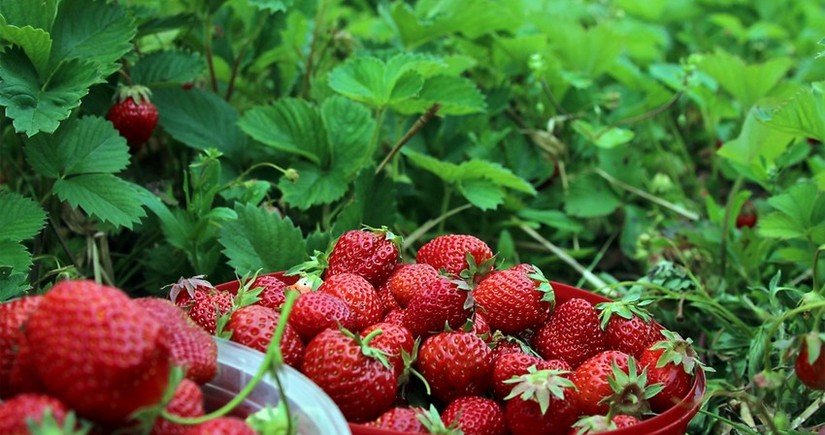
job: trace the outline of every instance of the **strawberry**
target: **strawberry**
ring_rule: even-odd
[[[464,435],[504,435],[506,430],[504,419],[504,413],[501,407],[496,401],[477,396],[458,397],[446,407],[441,416],[443,422],[449,427],[454,426],[461,430]]]
[[[260,305],[251,305],[239,309],[232,313],[225,329],[230,335],[231,340],[265,353],[272,339],[280,318],[280,314],[274,310]],[[284,363],[295,368],[300,368],[304,351],[304,346],[299,336],[288,323],[282,337],[280,345]]]
[[[438,272],[432,265],[421,263],[414,264],[406,264],[397,269],[389,278],[387,282],[387,286],[397,302],[402,307],[407,307],[411,301],[419,291],[433,286],[440,277]]]
[[[22,393],[40,393],[44,394],[48,391],[37,374],[33,354],[30,343],[24,339],[19,344],[16,356],[13,362],[10,374],[9,386],[4,395],[11,396]]]
[[[816,390],[825,390],[825,344],[825,334],[810,333],[803,337],[799,353],[795,362],[795,372],[800,381],[809,388]]]
[[[558,306],[554,313],[538,330],[533,338],[533,346],[540,355],[546,359],[562,359],[575,368],[584,361],[604,350],[606,346],[606,337],[604,332],[601,328],[597,312],[589,302],[580,298],[573,298]]]
[[[400,238],[385,228],[379,229],[370,228],[348,231],[339,237],[328,258],[328,266],[324,277],[327,281],[330,277],[344,273],[356,274],[364,278],[376,288],[383,284],[393,271],[400,258],[399,249]]]
[[[376,291],[382,304],[383,309],[382,316],[392,310],[401,309],[401,307],[396,299],[391,292],[387,281],[382,285],[376,289]]]
[[[117,93],[115,103],[110,108],[107,114],[107,118],[127,141],[133,153],[139,151],[140,147],[150,138],[158,121],[158,112],[156,107],[149,99],[151,92],[148,88],[141,86],[120,87]]]
[[[340,273],[328,277],[318,289],[319,292],[327,293],[337,297],[346,303],[352,313],[352,328],[359,331],[374,323],[380,321],[383,315],[383,306],[373,285],[361,276],[351,273]]]
[[[21,394],[0,404],[0,433],[7,435],[27,435],[31,433],[28,424],[30,419],[36,423],[44,423],[44,415],[47,411],[57,426],[62,426],[67,419],[68,409],[62,402],[52,397],[36,394]],[[71,427],[68,432],[58,431],[53,433],[70,433]]]
[[[28,296],[0,304],[0,397],[7,398],[12,397],[11,384],[11,374],[20,344],[25,338],[22,329],[31,314],[37,307],[42,300],[42,296]]]
[[[474,312],[472,317],[471,328],[472,332],[483,339],[484,341],[489,343],[492,339],[492,330],[485,316],[478,312]]]
[[[200,298],[196,297],[189,311],[189,315],[191,319],[210,334],[215,334],[217,326],[217,320],[219,316],[230,313],[233,308],[234,295],[227,291],[209,290],[203,294]]]
[[[534,353],[527,344],[516,338],[511,336],[503,336],[500,332],[492,335],[493,336],[490,344],[493,350],[493,357],[495,361],[505,355],[515,353],[529,354]]]
[[[191,426],[185,434],[188,435],[257,435],[257,432],[250,427],[243,419],[237,417],[227,416],[223,416],[197,425]]]
[[[149,297],[145,298],[135,299],[134,303],[145,311],[162,326],[165,344],[169,350],[172,363],[185,369],[185,377],[199,384],[203,384],[213,379],[217,371],[217,345],[211,336],[191,320],[185,311],[175,305],[169,300]]]
[[[628,355],[618,351],[603,351],[590,358],[577,367],[572,376],[572,380],[579,390],[579,405],[582,413],[588,415],[607,414],[609,405],[601,402],[612,394],[613,390],[608,380],[614,374],[613,365],[623,372],[628,370]]]
[[[576,422],[573,427],[576,429],[575,435],[581,435],[603,433],[619,429],[631,427],[642,422],[638,418],[631,416],[621,415],[615,415],[610,418],[604,415],[598,415],[585,417]]]
[[[405,310],[399,309],[395,309],[390,311],[386,314],[382,320],[383,323],[389,323],[404,326],[404,318],[406,313]]]
[[[640,357],[642,352],[650,346],[663,338],[660,332],[663,327],[651,319],[651,314],[643,307],[650,304],[652,299],[638,304],[634,303],[638,297],[630,300],[601,303],[596,306],[596,310],[601,310],[599,314],[601,321],[601,327],[605,332],[606,344],[608,349],[621,351],[636,358]]]
[[[405,327],[391,323],[379,322],[365,329],[361,332],[361,336],[365,337],[374,331],[379,329],[383,332],[372,340],[372,346],[386,353],[387,358],[394,368],[397,377],[400,377],[405,367],[404,354],[408,355],[412,355],[414,350],[415,341],[410,332]]]
[[[517,376],[520,376],[528,373],[528,368],[533,367],[538,370],[551,369],[566,371],[572,370],[568,363],[560,360],[555,360],[547,361],[535,356],[529,355],[520,351],[518,352],[501,355],[494,363],[494,367],[492,376],[493,384],[493,391],[496,398],[501,400],[509,394],[514,386],[505,382]]]
[[[663,412],[686,397],[691,387],[696,369],[705,369],[692,345],[692,340],[683,338],[673,331],[663,331],[662,333],[666,339],[658,342],[641,353],[639,364],[647,370],[647,377],[651,383],[659,383],[663,385],[663,391],[650,399],[651,408],[658,413]]]
[[[513,435],[545,434],[554,435],[566,434],[569,427],[579,416],[579,400],[576,386],[569,378],[569,372],[552,369],[537,370],[531,366],[526,373],[506,381],[512,388],[511,393],[506,397],[505,418],[507,426]]]
[[[462,235],[450,234],[436,237],[425,244],[417,251],[416,262],[428,264],[438,270],[443,270],[450,274],[457,275],[469,267],[467,260],[467,254],[471,255],[477,266],[480,266],[493,258],[493,254],[488,245],[481,240],[471,235]]]
[[[352,314],[346,303],[337,297],[330,294],[317,292],[312,292],[299,295],[290,313],[288,321],[292,327],[306,343],[322,331],[328,328],[336,328],[340,325],[348,329],[352,328]]]
[[[368,426],[393,431],[409,433],[427,433],[427,430],[418,418],[422,411],[417,408],[395,407],[385,412],[374,421],[367,423]]]
[[[473,291],[476,306],[484,314],[492,329],[497,329],[506,334],[515,334],[525,329],[538,327],[545,321],[555,304],[555,300],[553,288],[537,267],[529,274],[520,269],[511,269],[495,272],[483,279]]]
[[[198,275],[190,278],[181,277],[176,283],[171,284],[165,287],[170,287],[169,297],[172,302],[188,311],[196,299],[203,297],[211,291],[215,291],[215,287],[208,281],[204,279],[206,275]]]
[[[440,333],[426,339],[421,346],[416,367],[430,385],[434,397],[441,402],[446,404],[459,397],[463,396],[482,395],[490,386],[493,367],[492,351],[484,341],[473,333],[458,331]]]
[[[270,308],[279,312],[286,299],[285,290],[288,285],[276,277],[269,275],[263,275],[257,277],[252,285],[253,288],[258,287],[262,287],[262,290],[258,296],[260,298],[259,305]]]
[[[410,330],[414,337],[425,337],[444,330],[445,324],[454,329],[460,328],[470,316],[470,310],[464,307],[467,299],[467,293],[459,288],[456,283],[446,278],[441,278],[431,287],[425,288],[413,298],[406,310],[404,317],[404,325]]]
[[[88,281],[62,281],[55,285],[44,297],[38,308],[32,313],[26,328],[26,340],[30,346],[32,358],[38,376],[51,394],[85,417],[104,423],[120,423],[126,421],[133,412],[140,408],[159,402],[168,383],[170,367],[170,356],[163,340],[162,326],[131,301],[123,291]]]
[[[197,384],[187,379],[183,379],[177,387],[171,400],[166,406],[166,411],[170,414],[181,417],[196,417],[205,415],[203,393]],[[172,423],[161,416],[156,420],[150,435],[185,435],[190,428],[190,426]]]
[[[383,352],[369,345],[379,332],[375,331],[363,338],[345,330],[327,329],[316,336],[307,346],[301,371],[326,392],[338,406],[348,421],[363,422],[373,420],[390,408],[394,403],[397,391],[397,379],[393,367],[387,360]]]

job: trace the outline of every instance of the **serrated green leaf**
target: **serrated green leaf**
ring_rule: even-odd
[[[488,180],[482,179],[468,179],[457,182],[458,191],[471,203],[482,210],[489,210],[496,209],[504,200],[504,192],[500,186]]]
[[[442,76],[434,76],[425,81],[419,95],[411,101],[402,100],[392,106],[394,110],[404,114],[423,113],[436,102],[441,105],[438,114],[443,115],[462,115],[485,112],[486,108],[486,101],[474,82],[462,77]]]
[[[74,108],[79,106],[81,98],[87,94],[90,86],[101,81],[94,64],[87,61],[77,59],[61,63],[49,78],[48,83],[42,83],[35,67],[21,48],[13,47],[4,52],[0,59],[0,105],[6,106],[6,115],[14,120],[13,124],[17,133],[24,133],[30,137],[42,131],[49,133],[53,132],[58,128],[60,121],[65,120]]]
[[[797,135],[825,141],[825,96],[816,88],[816,87],[801,90],[791,99],[776,106],[756,109],[755,114],[756,118],[765,124],[788,134]]]
[[[383,225],[392,228],[397,220],[397,208],[396,191],[392,181],[387,179],[383,172],[377,175],[374,172],[374,167],[370,165],[363,168],[353,183],[352,197],[336,218],[333,231],[333,235],[339,235],[348,230],[361,228],[363,224],[377,228]]]
[[[52,178],[87,173],[116,173],[126,168],[130,158],[125,138],[119,135],[110,122],[98,117],[91,116],[65,123],[52,135],[40,134],[26,141],[25,151],[27,159],[34,169],[42,175]]]
[[[703,55],[699,64],[701,69],[715,79],[722,87],[733,95],[742,105],[743,109],[749,109],[761,98],[768,95],[771,90],[775,87],[793,65],[793,61],[789,58],[779,57],[772,58],[764,63],[756,64],[747,64],[740,58],[719,49],[715,54]]]
[[[532,195],[537,193],[531,184],[522,178],[514,174],[508,169],[497,163],[477,159],[473,159],[459,165],[460,179],[486,179],[500,186]]]
[[[171,245],[184,251],[187,247],[188,239],[195,225],[183,209],[177,208],[172,211],[155,195],[148,190],[140,186],[134,186],[139,198],[140,202],[156,215],[160,222],[162,231],[167,242]]]
[[[600,177],[593,175],[588,175],[572,179],[570,185],[565,201],[565,211],[568,215],[585,218],[606,216],[614,212],[622,203],[604,181]]]
[[[787,149],[794,137],[793,135],[784,132],[770,127],[757,120],[755,111],[751,110],[745,120],[740,135],[735,139],[725,143],[716,153],[729,160],[740,164],[752,169],[761,169],[754,173],[765,173],[767,168],[771,166]]]
[[[323,160],[329,156],[329,143],[323,125],[323,121],[317,110],[304,100],[294,99],[282,99],[271,105],[255,107],[244,114],[238,123],[241,129],[255,139],[278,150],[302,156],[319,165],[323,164]]]
[[[597,127],[583,120],[575,120],[572,126],[575,130],[589,141],[601,148],[610,149],[629,142],[635,137],[635,133],[630,130],[613,127]]]
[[[561,61],[564,68],[562,75],[569,82],[578,86],[589,86],[593,79],[608,71],[620,56],[624,47],[623,39],[610,22],[604,21],[592,26],[585,26],[575,21],[567,22],[560,22],[556,20],[547,20],[541,15],[537,15],[534,22],[548,38],[551,48]]]
[[[98,70],[102,76],[106,76],[120,68],[117,60],[132,49],[131,42],[136,33],[136,27],[132,18],[126,13],[121,5],[100,0],[61,0],[51,33],[54,42],[49,63],[54,66],[71,59],[83,59],[98,65]]]
[[[347,178],[353,176],[369,162],[376,149],[369,147],[371,137],[375,129],[375,123],[368,109],[361,105],[342,97],[334,96],[325,100],[321,108],[321,116],[326,132],[331,154],[329,159],[334,170],[342,172]]]
[[[294,0],[250,0],[250,4],[261,10],[263,10],[275,13],[288,11],[294,4]]]
[[[235,268],[236,272],[241,273],[262,269],[266,272],[271,272],[285,270],[305,259],[305,242],[301,232],[292,222],[289,218],[281,218],[278,214],[250,205],[236,205],[235,210],[238,216],[237,220],[225,223],[221,230],[220,243],[224,248],[223,252],[229,260],[229,264]]]
[[[154,87],[165,84],[174,83],[180,84],[192,81],[203,73],[206,65],[204,60],[198,52],[187,52],[180,50],[167,50],[151,53],[140,58],[130,71],[131,78],[133,83],[149,87]]]
[[[0,15],[0,40],[8,41],[11,44],[20,46],[29,58],[37,71],[41,76],[48,75],[47,67],[48,61],[51,52],[52,40],[49,34],[45,30],[28,26],[21,27],[4,24],[2,15]]]
[[[42,29],[47,31],[51,29],[57,10],[59,0],[30,0],[26,1],[12,0],[0,0],[0,14],[8,24],[20,27],[29,25],[35,28]]]
[[[31,286],[27,284],[28,273],[16,272],[11,267],[5,266],[7,267],[0,267],[0,302],[2,302],[19,297]]]
[[[578,233],[584,231],[584,226],[558,210],[539,210],[524,208],[518,211],[518,216],[525,219],[543,224],[560,230]]]
[[[335,68],[329,75],[329,86],[338,93],[356,101],[362,102],[374,108],[380,108],[392,104],[398,104],[403,101],[416,96],[423,86],[423,78],[415,69],[418,65],[418,58],[402,54],[391,59],[386,63],[375,57],[356,57]]]
[[[62,200],[67,202],[74,208],[80,207],[87,213],[103,221],[109,222],[113,225],[125,227],[131,229],[145,214],[140,200],[141,196],[133,185],[111,174],[86,174],[68,178],[60,179],[55,182],[53,189],[54,193]]]
[[[159,125],[174,138],[187,146],[200,150],[205,150],[209,148],[216,148],[230,158],[238,158],[246,146],[246,137],[236,125],[239,117],[235,108],[215,94],[198,89],[185,90],[178,88],[158,89],[154,91],[152,100],[159,110]]]
[[[776,210],[760,218],[758,233],[765,237],[784,239],[790,239],[794,238],[809,239],[818,244],[825,242],[825,195],[818,191],[816,185],[812,183],[796,184],[784,193],[770,198],[767,202]]]
[[[8,240],[0,240],[0,266],[10,266],[14,271],[21,272],[29,271],[28,270],[32,263],[32,257],[23,245],[16,241]]]
[[[42,229],[45,223],[46,215],[45,211],[34,201],[16,193],[0,191],[0,208],[3,212],[0,216],[0,240],[20,241],[32,238]]]
[[[313,164],[299,161],[294,167],[299,172],[299,179],[295,182],[282,178],[278,185],[283,194],[284,201],[300,209],[305,210],[314,205],[327,204],[341,198],[347,192],[347,180],[344,174],[339,171],[324,170]]]

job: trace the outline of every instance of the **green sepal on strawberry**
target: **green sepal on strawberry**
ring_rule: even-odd
[[[141,146],[149,140],[158,122],[158,110],[150,100],[151,92],[147,87],[136,85],[119,87],[115,95],[115,102],[110,108],[106,117],[126,140],[130,147],[130,151],[134,153],[140,150]]]
[[[599,310],[600,326],[605,331],[607,348],[618,350],[638,358],[644,350],[654,343],[663,339],[660,332],[663,328],[653,321],[651,314],[644,308],[653,302],[653,300],[640,300],[640,294],[633,294],[621,300],[597,304],[595,308]]]
[[[472,291],[477,309],[483,313],[493,329],[500,330],[507,334],[513,334],[540,326],[547,318],[550,312],[554,309],[555,299],[553,288],[538,267],[531,266],[532,272],[527,274],[522,268],[510,269],[494,272],[485,277]]]
[[[510,394],[506,397],[505,418],[509,431],[515,435],[525,435],[538,433],[554,435],[566,434],[567,430],[580,414],[578,392],[577,387],[569,377],[570,372],[565,370],[547,369],[538,370],[534,367],[530,367],[527,373],[513,378],[505,382],[514,386]]]
[[[613,394],[602,401],[610,407],[611,414],[627,415],[640,418],[650,413],[651,409],[650,400],[664,390],[664,385],[659,383],[653,384],[648,384],[647,369],[638,372],[636,359],[630,355],[627,359],[627,370],[620,369],[614,360],[612,364],[612,374],[607,380]]]
[[[625,428],[631,427],[642,422],[638,418],[625,415],[615,415],[611,417],[604,415],[597,415],[593,416],[586,416],[574,423],[575,435],[585,435],[603,433]]]
[[[647,370],[649,382],[663,384],[663,391],[649,399],[653,412],[662,413],[684,398],[690,390],[696,370],[714,371],[702,363],[692,345],[692,340],[683,338],[677,333],[663,329],[662,333],[665,339],[656,343],[644,351],[639,359],[639,364]]]
[[[819,390],[825,390],[825,333],[812,332],[802,337],[799,352],[795,364],[795,372],[798,379],[810,389]]]
[[[20,394],[0,404],[0,433],[9,435],[40,434],[60,434],[71,435],[88,433],[88,425],[80,427],[75,415],[60,401],[52,397],[39,394]]]

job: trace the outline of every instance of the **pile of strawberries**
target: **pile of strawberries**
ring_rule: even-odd
[[[348,421],[396,431],[447,434],[551,434],[596,433],[633,425],[673,406],[687,395],[701,366],[691,343],[653,321],[638,297],[596,305],[578,297],[557,303],[553,287],[538,268],[525,264],[497,271],[492,250],[482,241],[470,235],[441,235],[419,248],[415,263],[401,263],[398,238],[386,229],[367,229],[343,233],[328,254],[320,255],[284,274],[263,275],[215,288],[201,277],[182,279],[171,288],[169,300],[153,298],[130,300],[121,291],[85,281],[61,282],[44,296],[27,297],[0,306],[0,397],[9,400],[0,405],[0,433],[21,433],[18,407],[45,424],[75,425],[69,410],[105,430],[142,425],[154,433],[219,433],[214,427],[198,432],[204,425],[184,425],[163,418],[171,414],[189,418],[204,415],[200,385],[215,375],[215,344],[210,335],[217,335],[265,352],[283,315],[288,319],[279,344],[284,363],[302,371],[334,400]],[[184,367],[184,382],[170,384],[170,366]],[[204,424],[238,424],[251,431],[242,420],[222,417]],[[297,295],[293,305],[284,305],[293,290]]]

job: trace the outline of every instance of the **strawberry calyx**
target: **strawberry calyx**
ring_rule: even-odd
[[[820,356],[822,352],[823,347],[825,347],[825,333],[818,333],[816,330],[802,336],[800,345],[805,347],[807,352],[807,363],[813,366]]]
[[[173,365],[170,370],[169,375],[169,379],[160,401],[156,404],[138,409],[131,415],[131,420],[137,422],[137,426],[141,429],[138,433],[150,433],[157,420],[173,399],[176,391],[178,387],[185,377],[185,372],[183,368],[179,366]]]
[[[618,425],[608,416],[602,415],[593,415],[591,416],[586,416],[581,418],[571,426],[576,429],[575,435],[580,435],[593,434],[606,432],[618,429]]]
[[[246,423],[258,433],[263,434],[293,434],[298,426],[298,417],[290,414],[285,401],[279,401],[275,407],[268,405],[252,414],[246,418]]]
[[[603,302],[595,305],[595,308],[600,311],[599,315],[601,328],[606,329],[608,322],[613,315],[617,315],[627,320],[631,319],[635,316],[647,323],[652,322],[652,315],[645,307],[653,303],[652,299],[641,300],[641,293],[631,293],[624,297],[623,299],[609,302]]]
[[[362,337],[358,334],[356,334],[343,327],[339,327],[339,329],[344,335],[353,340],[361,349],[361,353],[365,356],[377,360],[386,368],[392,369],[392,366],[387,357],[387,353],[377,348],[370,346],[370,342],[376,337],[384,333],[380,328],[371,331],[367,336]]]
[[[474,288],[476,284],[482,280],[487,275],[493,271],[496,259],[496,255],[480,263],[477,263],[472,253],[468,251],[465,255],[465,260],[468,266],[467,268],[459,272],[458,277],[462,279],[470,288]]]
[[[225,328],[234,313],[240,309],[255,304],[261,300],[260,295],[265,288],[261,286],[253,287],[258,277],[259,270],[250,277],[247,275],[239,279],[240,285],[234,298],[232,308],[227,312],[219,315],[216,320],[216,331],[215,335],[222,338],[229,339],[231,335],[231,331],[226,331]]]
[[[620,414],[640,418],[645,414],[651,413],[649,399],[658,394],[664,389],[664,385],[659,383],[648,386],[647,369],[643,369],[639,374],[635,358],[629,357],[627,361],[627,372],[623,371],[613,360],[612,365],[612,374],[608,376],[608,383],[613,391],[612,395],[605,398],[601,401],[610,405],[610,411],[607,417]]]
[[[456,421],[446,426],[434,405],[431,404],[428,409],[417,413],[416,417],[423,425],[429,434],[440,435],[463,435],[463,431],[458,428]]]
[[[320,277],[329,265],[329,255],[331,251],[325,252],[315,250],[308,260],[290,268],[285,273],[286,276],[290,276],[299,275],[303,277],[314,276],[320,280]]]
[[[535,265],[530,265],[533,271],[527,275],[530,278],[538,284],[535,290],[543,293],[541,300],[542,301],[550,303],[550,312],[552,313],[554,310],[556,302],[554,289],[539,267]]]
[[[372,227],[367,225],[363,225],[362,230],[368,231],[382,237],[386,240],[391,242],[397,246],[400,249],[403,240],[402,236],[398,235],[394,233],[386,226],[382,226],[379,228]]]
[[[692,339],[689,338],[685,339],[675,332],[667,330],[662,330],[661,333],[666,339],[653,344],[650,348],[652,350],[661,350],[663,351],[656,363],[656,368],[661,368],[669,364],[673,364],[677,366],[681,366],[687,374],[693,376],[697,367],[705,371],[715,371],[711,368],[706,366],[700,359],[692,344]]]
[[[152,92],[149,88],[141,85],[132,85],[130,86],[122,86],[118,88],[114,96],[114,98],[117,103],[121,103],[131,98],[138,106],[144,103],[144,102],[149,103]]]
[[[92,427],[90,423],[86,421],[78,421],[76,414],[72,411],[66,414],[62,425],[55,419],[50,408],[46,407],[39,422],[29,418],[26,423],[28,430],[31,435],[51,435],[55,434],[64,435],[85,435],[89,433]]]
[[[530,400],[537,402],[539,404],[542,414],[546,413],[549,407],[550,399],[553,397],[563,400],[565,395],[565,390],[569,388],[577,389],[576,385],[564,375],[571,373],[570,371],[551,369],[537,370],[536,366],[533,365],[528,368],[528,373],[505,380],[504,383],[509,384],[515,384],[509,395],[503,399],[508,400],[518,397],[525,401]]]
[[[169,297],[174,303],[182,291],[186,291],[190,298],[194,299],[195,295],[196,289],[200,288],[205,289],[216,289],[210,282],[205,279],[207,275],[198,275],[188,278],[181,277],[177,282],[162,287],[162,289],[170,288]]]
[[[408,353],[405,349],[401,348],[400,352],[404,366],[401,374],[398,379],[398,385],[405,391],[406,387],[409,383],[412,375],[414,376],[422,382],[429,397],[432,394],[430,385],[424,376],[413,367],[418,358],[418,354],[420,347],[421,339],[417,338],[414,342],[412,351]]]

